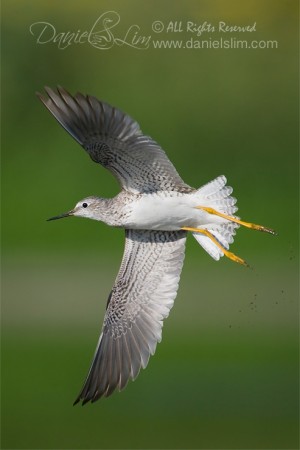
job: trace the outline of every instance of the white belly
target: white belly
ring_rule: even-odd
[[[146,229],[170,231],[179,229],[184,226],[191,227],[198,227],[206,223],[211,223],[212,219],[211,215],[194,207],[199,206],[199,204],[192,194],[180,194],[175,197],[167,197],[158,194],[144,195],[137,201],[131,205],[132,211],[124,226],[128,228],[139,229]]]

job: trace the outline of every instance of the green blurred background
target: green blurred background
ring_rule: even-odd
[[[3,140],[2,165],[2,280],[2,449],[133,449],[137,448],[284,449],[298,448],[298,237],[298,65],[297,32],[298,4],[297,0],[197,1],[123,1],[49,2],[4,0],[2,8]],[[72,404],[87,372],[99,334],[107,297],[118,269],[123,249],[124,232],[95,222],[76,219],[47,223],[46,218],[70,209],[80,199],[91,194],[110,197],[118,193],[118,185],[110,174],[90,161],[85,153],[54,120],[35,96],[35,90],[60,84],[75,94],[77,90],[97,96],[125,110],[138,120],[143,130],[162,145],[186,182],[196,188],[224,172],[234,189],[242,218],[272,227],[278,231],[277,238],[243,229],[239,231],[231,250],[248,260],[254,269],[245,269],[224,258],[218,263],[212,260],[192,238],[188,238],[186,259],[176,304],[164,326],[163,340],[145,372],[122,393],[83,408]],[[237,39],[278,40],[278,49],[245,50],[229,49],[136,49],[125,46],[99,50],[87,44],[74,44],[62,51],[53,43],[38,45],[28,29],[33,22],[44,21],[54,24],[58,32],[89,30],[101,13],[116,10],[122,18],[114,33],[120,38],[131,25],[138,24],[142,34],[164,39],[190,39],[190,33],[154,33],[150,26],[155,21],[225,22],[240,25],[257,23],[255,34],[235,33]],[[198,38],[221,38],[218,32]]]

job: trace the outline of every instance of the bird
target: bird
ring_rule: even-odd
[[[120,192],[111,199],[89,196],[79,201],[74,208],[65,213],[49,218],[49,221],[73,216],[93,219],[111,226],[125,229],[125,248],[120,268],[107,302],[103,325],[90,368],[81,390],[74,403],[93,403],[103,397],[108,397],[116,390],[122,391],[130,380],[135,380],[141,369],[145,369],[162,337],[163,320],[167,318],[175,300],[184,259],[187,234],[191,233],[199,243],[213,259],[218,260],[224,255],[235,262],[247,266],[246,261],[228,250],[238,228],[242,226],[275,235],[275,231],[261,225],[243,221],[235,214],[237,210],[236,200],[232,195],[233,189],[227,185],[226,177],[221,175],[196,190],[184,182],[162,148],[151,138],[143,134],[138,123],[126,113],[93,96],[79,93],[72,95],[59,85],[55,90],[46,86],[44,94],[36,93],[40,100],[60,124],[85,150],[92,160],[110,171],[119,182]]]

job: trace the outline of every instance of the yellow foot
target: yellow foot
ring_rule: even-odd
[[[269,228],[259,225],[252,223],[246,222],[231,216],[222,213],[212,208],[208,207],[197,206],[196,208],[218,216],[246,227],[252,229],[254,229],[260,231],[269,233],[274,235],[278,234],[275,231]]]
[[[203,234],[210,238],[215,245],[224,253],[224,255],[233,261],[243,265],[249,267],[249,266],[246,261],[224,248],[220,243],[214,236],[214,235],[207,230],[205,229],[201,229],[189,227],[183,227],[180,229],[187,231],[195,232]]]

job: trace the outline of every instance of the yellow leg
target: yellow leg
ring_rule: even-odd
[[[274,235],[278,234],[275,231],[269,228],[259,225],[252,223],[241,221],[241,220],[231,216],[222,213],[212,208],[208,207],[197,206],[196,208],[218,216],[246,227],[260,231],[269,233]]]
[[[189,227],[183,227],[180,229],[187,231],[195,232],[203,234],[210,238],[215,245],[217,245],[224,254],[227,257],[233,261],[234,261],[245,266],[249,267],[246,261],[241,258],[230,252],[222,246],[218,240],[214,237],[212,233],[205,229],[201,229]]]

